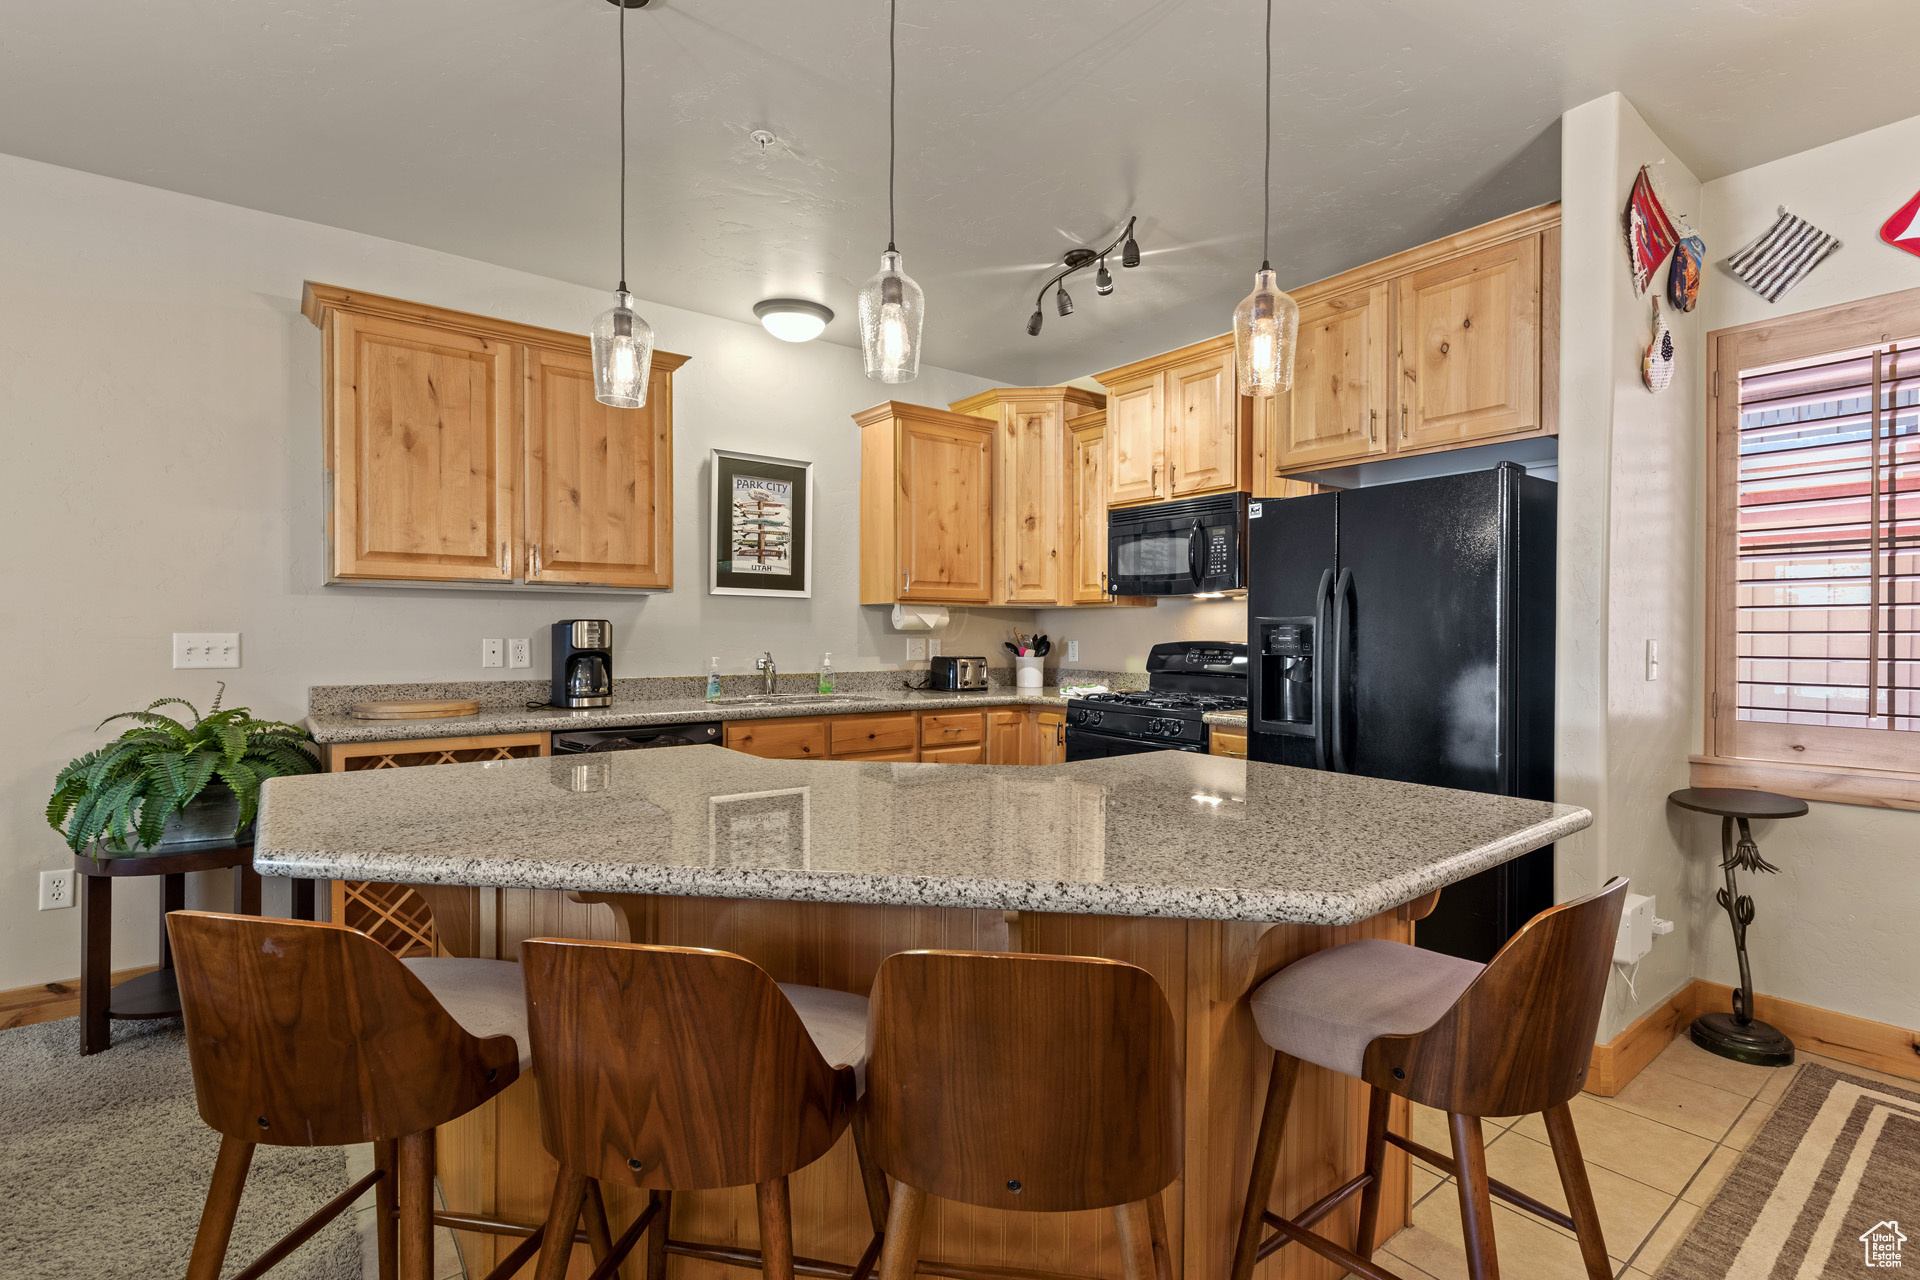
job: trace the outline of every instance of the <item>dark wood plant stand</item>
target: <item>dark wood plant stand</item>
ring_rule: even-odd
[[[1690,1035],[1696,1045],[1720,1056],[1756,1065],[1781,1066],[1794,1062],[1794,1046],[1790,1038],[1776,1028],[1753,1017],[1753,990],[1745,935],[1755,913],[1752,897],[1737,892],[1736,870],[1771,874],[1779,869],[1763,859],[1750,830],[1750,820],[1793,818],[1809,812],[1803,800],[1767,792],[1725,788],[1688,788],[1670,793],[1670,803],[1689,810],[1722,817],[1722,867],[1725,883],[1715,897],[1730,919],[1739,967],[1739,983],[1732,995],[1732,1013],[1717,1011],[1701,1015],[1691,1024]]]
[[[179,1016],[181,1008],[164,916],[185,906],[185,876],[191,872],[231,869],[235,872],[233,910],[238,914],[260,915],[261,879],[252,866],[253,844],[201,847],[150,855],[95,858],[75,854],[74,867],[79,884],[82,915],[81,1055],[103,1052],[111,1044],[110,1019],[142,1020]],[[119,877],[164,876],[160,910],[159,968],[115,986],[110,985],[112,885]],[[293,913],[296,919],[313,919],[313,881],[293,881]]]

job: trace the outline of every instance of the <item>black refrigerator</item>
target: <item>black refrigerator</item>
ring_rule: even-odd
[[[1504,462],[1489,470],[1256,503],[1249,511],[1249,752],[1252,759],[1444,787],[1546,800],[1553,797],[1553,738],[1556,485]],[[1418,945],[1483,962],[1554,897],[1552,847],[1535,851],[1447,888],[1436,911],[1416,928]]]

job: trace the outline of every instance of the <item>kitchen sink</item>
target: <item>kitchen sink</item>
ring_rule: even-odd
[[[880,700],[873,695],[841,694],[794,693],[790,694],[760,694],[725,697],[713,701],[712,705],[748,706],[753,705],[801,705],[875,701]]]

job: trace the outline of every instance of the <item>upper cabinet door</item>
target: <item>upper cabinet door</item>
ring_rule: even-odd
[[[992,423],[982,420],[977,428],[907,418],[897,424],[897,560],[900,576],[899,600],[985,604],[990,602],[992,563]]]
[[[1272,472],[1313,464],[1347,463],[1386,453],[1398,422],[1391,422],[1388,395],[1391,379],[1388,350],[1388,284],[1384,283],[1308,304],[1301,310],[1294,380],[1291,390],[1275,396],[1264,418],[1269,435],[1265,450]]]
[[[999,434],[999,484],[995,492],[999,522],[999,560],[1006,604],[1061,604],[1061,549],[1066,531],[1063,516],[1065,448],[1060,400],[1016,401],[1002,406]]]
[[[1244,472],[1241,462],[1244,444],[1231,346],[1173,367],[1166,372],[1168,496],[1176,498],[1236,489]]]
[[[1108,499],[1110,504],[1155,500],[1166,496],[1165,471],[1166,424],[1163,376],[1157,372],[1108,387],[1106,442],[1107,451]]]
[[[328,455],[333,490],[329,526],[334,576],[341,578],[508,581],[515,575],[513,344],[419,323],[334,311],[327,333],[331,371]]]
[[[1532,431],[1540,427],[1541,311],[1540,235],[1532,235],[1417,271],[1395,282],[1400,355],[1400,420],[1395,423],[1397,448],[1409,450]]]
[[[590,584],[659,589],[672,586],[672,414],[670,370],[654,366],[645,407],[629,410],[608,407],[595,400],[590,354],[533,347],[527,350],[525,418],[526,577],[529,582]]]
[[[1072,429],[1069,456],[1069,487],[1073,500],[1070,579],[1068,586],[1071,604],[1108,604],[1107,581],[1108,540],[1108,509],[1105,470],[1105,426],[1097,421],[1091,425]]]

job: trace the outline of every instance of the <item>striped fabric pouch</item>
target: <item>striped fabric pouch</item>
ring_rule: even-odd
[[[1782,206],[1776,221],[1768,230],[1729,257],[1726,265],[1734,276],[1771,303],[1798,284],[1817,266],[1842,245],[1838,239],[1788,211]]]

